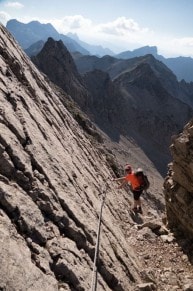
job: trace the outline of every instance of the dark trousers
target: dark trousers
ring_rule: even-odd
[[[135,190],[131,191],[133,192],[134,200],[139,200],[140,197],[143,191],[144,190],[138,190],[140,191]]]

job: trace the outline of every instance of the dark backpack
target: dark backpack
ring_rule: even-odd
[[[144,173],[142,169],[137,169],[135,172],[135,174],[140,184],[140,189],[143,190],[147,190],[149,188],[150,184],[150,183],[147,177]]]

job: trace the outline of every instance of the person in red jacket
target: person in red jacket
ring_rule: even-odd
[[[132,167],[128,164],[126,164],[125,167],[125,176],[120,178],[113,179],[113,181],[117,181],[121,183],[120,184],[118,188],[121,188],[128,183],[129,183],[131,191],[132,191],[134,200],[134,205],[132,210],[135,212],[137,212],[142,213],[141,202],[141,201],[140,197],[143,191],[143,189],[142,189],[138,178],[136,177],[135,172],[132,171]]]

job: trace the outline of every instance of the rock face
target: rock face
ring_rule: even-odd
[[[109,76],[109,74],[104,72],[100,70],[95,70],[85,74],[83,77],[84,82],[89,92],[92,97],[90,104],[90,110],[94,116],[94,120],[99,127],[104,131],[105,131],[112,137],[119,133],[120,133],[120,128],[123,127],[124,121],[124,115],[123,117],[120,115],[121,107],[120,105],[122,101],[122,97],[119,90],[113,83]]]
[[[193,111],[188,105],[173,97],[162,85],[162,83],[155,72],[148,63],[142,63],[129,72],[123,73],[113,81],[109,78],[107,73],[96,70],[89,72],[84,75],[84,79],[88,89],[92,96],[92,100],[95,105],[95,121],[99,124],[104,123],[105,125],[109,124],[113,127],[114,133],[116,132],[125,136],[132,137],[143,150],[164,176],[166,173],[166,165],[171,159],[168,148],[171,142],[171,137],[174,133],[178,133],[193,115]],[[98,121],[97,119],[98,112]]]
[[[84,86],[83,81],[77,70],[73,60],[68,50],[64,45],[62,41],[55,41],[50,37],[41,51],[38,55],[33,57],[32,60],[41,71],[49,76],[50,80],[60,87],[68,94],[72,95],[77,103],[83,108],[87,109],[88,97],[88,92]]]
[[[132,199],[125,197],[125,192],[120,191],[119,195],[109,179],[113,173],[102,151],[98,150],[86,136],[82,129],[65,107],[63,102],[69,97],[55,88],[55,92],[37,69],[20,49],[11,36],[4,28],[0,25],[0,50],[1,54],[0,65],[0,158],[0,255],[1,259],[0,270],[0,290],[60,290],[90,290],[91,284],[92,272],[98,220],[101,202],[101,191],[107,192],[102,223],[102,238],[100,248],[100,257],[98,269],[98,284],[100,290],[131,290],[135,285],[143,282],[139,272],[141,265],[129,245],[123,233],[121,217],[118,209],[128,209]],[[126,222],[129,224],[133,221],[128,217]]]
[[[119,87],[125,101],[125,105],[122,111],[125,116],[125,123],[129,127],[133,129],[133,135],[145,152],[157,166],[163,174],[165,168],[164,163],[170,160],[168,148],[171,142],[171,136],[179,131],[193,115],[193,110],[187,105],[176,98],[172,97],[163,86],[156,74],[149,64],[145,63],[138,66],[130,72],[122,74],[114,82],[114,86]]]
[[[54,85],[43,75],[36,68],[21,50],[7,31],[0,25],[0,194],[0,290],[51,290],[90,290],[92,283],[92,273],[98,222],[102,199],[105,198],[102,218],[98,266],[98,290],[132,291],[143,290],[189,290],[193,279],[187,257],[179,253],[178,246],[173,244],[173,238],[159,221],[163,210],[163,195],[160,190],[162,179],[140,148],[132,146],[129,150],[129,161],[139,160],[146,165],[151,165],[151,189],[143,195],[144,216],[133,217],[128,210],[132,202],[132,196],[126,191],[117,189],[110,179],[114,174],[111,168],[115,167],[105,153],[100,135],[94,126],[76,106],[66,93]],[[125,157],[128,150],[126,140],[122,138],[123,150],[116,153]],[[110,82],[106,75],[101,74],[99,79],[107,83],[106,90]]]
[[[170,166],[168,175],[165,180],[164,186],[164,190],[166,199],[166,207],[169,226],[175,229],[181,230],[191,238],[193,238],[193,223],[192,219],[193,211],[193,165],[192,161],[193,151],[192,147],[193,139],[193,120],[191,120],[184,128],[183,132],[174,138],[171,146],[171,150],[173,161]]]

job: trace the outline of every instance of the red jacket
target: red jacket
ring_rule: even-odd
[[[130,173],[132,174],[127,174],[129,175],[125,176],[125,180],[129,182],[130,182],[132,189],[133,190],[139,190],[141,185],[140,184],[140,183],[138,179],[134,173]]]

